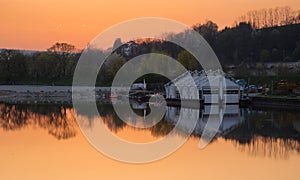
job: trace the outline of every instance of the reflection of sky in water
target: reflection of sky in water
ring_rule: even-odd
[[[234,112],[239,112],[240,116],[227,114],[229,123],[222,128],[235,126],[216,139],[203,150],[198,149],[199,137],[197,133],[193,136],[175,153],[157,162],[139,165],[135,165],[114,161],[101,154],[91,146],[81,133],[76,122],[74,110],[70,107],[50,106],[6,105],[0,104],[0,160],[0,179],[82,179],[88,177],[92,179],[131,179],[135,177],[146,179],[159,179],[167,177],[173,179],[191,179],[197,177],[207,179],[297,179],[300,161],[299,156],[299,141],[300,114],[296,112],[270,111],[260,111],[237,109],[233,108]],[[171,131],[176,120],[166,116],[165,120],[150,128],[144,129],[137,129],[124,124],[116,115],[110,105],[98,107],[102,115],[104,124],[114,133],[124,139],[135,142],[146,142],[153,141],[164,136]],[[99,119],[81,114],[84,119],[83,123],[87,127],[93,126],[93,121],[99,121]],[[144,110],[136,108],[135,112],[143,118]],[[205,118],[206,113],[202,111],[200,115]],[[241,121],[234,121],[239,116]],[[176,115],[178,108],[175,112],[168,111]]]
[[[300,152],[300,114],[293,112],[271,111],[269,110],[261,111],[245,109],[239,109],[237,105],[227,105],[225,109],[221,109],[224,114],[223,120],[218,130],[217,137],[232,142],[239,151],[255,156],[282,158],[287,158],[291,154]],[[51,106],[8,105],[0,104],[0,126],[3,132],[18,131],[25,129],[39,128],[45,130],[57,139],[71,139],[77,136],[80,131],[77,125],[74,111],[71,107],[55,106]],[[189,124],[188,120],[191,113],[199,113],[199,119],[193,134],[195,138],[199,139],[207,122],[209,113],[213,121],[219,122],[220,118],[219,116],[220,108],[213,106],[206,106],[202,109],[193,109],[173,107],[167,107],[166,113],[164,119],[155,125],[149,128],[140,129],[132,127],[123,122],[114,112],[112,105],[101,105],[98,110],[102,116],[102,121],[106,126],[109,129],[118,136],[126,140],[134,142],[150,142],[161,138],[168,134],[174,127],[178,120],[179,114],[181,112],[186,123],[179,127],[177,134],[185,133],[186,128]],[[147,105],[143,104],[133,104],[132,108],[139,118],[133,119],[129,113],[125,115],[132,124],[143,123],[144,116],[148,114],[150,110],[146,109]],[[81,120],[80,123],[86,128],[92,127],[95,121],[101,120],[96,117],[87,117],[83,114],[79,114]],[[154,125],[157,120],[153,120]]]

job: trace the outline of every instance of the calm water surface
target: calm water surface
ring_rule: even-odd
[[[300,162],[300,112],[294,111],[239,109],[234,106],[229,109],[219,130],[219,137],[214,140],[204,149],[198,148],[201,131],[206,120],[207,109],[199,110],[200,118],[193,135],[180,149],[173,154],[161,160],[151,163],[137,165],[119,162],[106,157],[100,153],[90,145],[81,132],[76,122],[74,109],[70,107],[47,105],[38,106],[32,105],[10,105],[0,104],[0,179],[103,179],[205,179],[298,179]],[[98,110],[103,115],[102,119],[107,128],[121,138],[134,142],[149,142],[163,137],[173,129],[180,108],[168,107],[164,120],[149,129],[137,129],[127,125],[116,116],[111,105],[101,105]],[[140,115],[141,119],[131,119],[137,123],[143,120],[143,115],[148,113],[148,109],[144,109],[143,105],[133,107],[135,112]],[[96,121],[97,117],[91,117],[80,114],[89,122]],[[190,110],[182,108],[182,112]]]

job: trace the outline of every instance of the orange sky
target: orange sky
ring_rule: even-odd
[[[88,43],[91,40],[102,31],[117,23],[134,18],[147,17],[160,17],[173,19],[179,21],[188,25],[192,25],[209,19],[214,21],[222,28],[227,25],[232,25],[236,18],[250,10],[288,5],[295,10],[300,9],[300,0],[208,0],[186,0],[182,1],[168,0],[153,0],[149,1],[137,0],[50,0],[0,0],[0,15],[1,19],[0,28],[0,48],[32,49],[45,50],[57,41],[70,43],[79,48],[84,48]]]

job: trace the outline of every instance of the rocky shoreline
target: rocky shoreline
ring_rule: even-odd
[[[25,104],[33,104],[31,103],[38,104],[72,104],[72,86],[0,86],[0,102],[4,103]],[[103,88],[97,87],[95,90],[96,94],[95,95],[97,101],[108,99],[110,92],[108,88]],[[89,88],[84,88],[84,86],[81,90],[82,92],[89,91]]]
[[[0,91],[0,102],[9,103],[15,103],[19,104],[28,103],[43,103],[48,104],[52,103],[56,104],[57,103],[62,104],[60,103],[67,104],[68,104],[72,102],[72,93],[70,92],[25,92],[5,91]]]

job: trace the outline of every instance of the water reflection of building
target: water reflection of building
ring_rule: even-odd
[[[147,103],[145,102],[139,103],[141,102],[131,101],[131,107],[134,109],[138,109],[136,110],[140,109],[141,110],[142,109],[143,110],[147,109]]]
[[[207,124],[209,115],[211,115],[212,121],[220,122],[220,114],[224,114],[223,120],[218,130],[219,134],[227,141],[232,141],[235,146],[240,150],[256,156],[269,156],[277,158],[287,157],[293,153],[300,153],[300,113],[292,111],[262,110],[259,111],[239,109],[237,105],[226,105],[227,108],[214,106],[205,106],[202,110],[195,109],[172,107],[167,107],[165,119],[150,128],[142,129],[142,131],[151,131],[151,134],[156,137],[166,135],[173,130],[174,126],[177,123],[180,112],[185,121],[180,128],[184,130],[189,124],[189,119],[198,112],[199,118],[194,133],[196,135],[200,135]],[[17,131],[30,127],[35,128],[44,129],[58,139],[68,139],[76,136],[78,129],[75,116],[81,116],[84,121],[86,127],[94,126],[94,122],[100,119],[96,116],[90,116],[76,112],[72,108],[52,105],[22,105],[0,104],[0,131]],[[99,106],[99,111],[102,116],[103,123],[112,131],[117,132],[129,126],[117,116],[111,104],[103,104]],[[144,121],[145,110],[149,113],[149,108],[145,109],[146,105],[136,103],[133,109],[135,114],[141,116],[133,119],[132,112],[127,112],[126,116],[132,120],[132,124]],[[154,124],[157,121],[153,120]],[[149,120],[148,123],[152,124]]]
[[[218,134],[221,134],[226,133],[235,128],[245,121],[244,113],[243,110],[239,109],[239,105],[229,105],[229,104],[223,107],[219,105],[207,105],[202,109],[181,108],[179,107],[167,107],[166,115],[166,119],[169,123],[176,124],[179,119],[180,113],[182,113],[181,116],[185,121],[184,125],[189,126],[189,120],[191,115],[197,113],[199,114],[199,118],[196,126],[194,130],[194,134],[199,135],[202,133],[207,123],[209,118],[211,122],[220,123],[220,125],[218,129],[217,130]],[[180,128],[185,129],[185,126]]]

